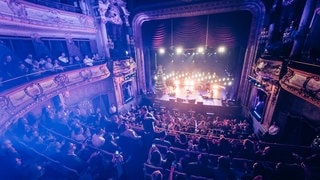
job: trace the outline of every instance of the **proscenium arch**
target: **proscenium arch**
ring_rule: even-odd
[[[256,56],[258,39],[263,23],[265,15],[265,7],[263,3],[259,0],[220,0],[218,1],[210,2],[187,5],[183,5],[179,6],[145,11],[139,13],[135,15],[132,22],[133,34],[135,38],[135,54],[137,65],[137,83],[138,89],[146,90],[146,84],[145,69],[143,48],[142,35],[141,29],[144,22],[154,20],[159,20],[175,18],[186,17],[223,13],[239,11],[249,11],[252,15],[252,21],[249,36],[248,43],[245,54],[244,59],[240,82],[238,90],[237,97],[241,99],[243,104],[247,104],[246,100],[249,94],[249,86],[248,82],[245,78],[249,75]]]

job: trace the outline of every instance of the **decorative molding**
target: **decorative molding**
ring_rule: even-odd
[[[258,79],[262,78],[260,79],[267,81],[271,80],[278,81],[279,79],[280,73],[282,66],[282,61],[271,60],[267,60],[262,58],[260,58],[253,67],[254,73],[258,78]]]
[[[114,76],[125,76],[129,74],[136,73],[137,64],[136,63],[132,58],[128,59],[127,59],[119,61],[113,61],[113,72]]]
[[[320,107],[320,76],[295,69],[288,67],[288,70],[285,76],[280,80],[280,84],[282,88],[291,93],[313,104],[318,107]]]
[[[105,63],[101,65],[99,65],[66,72],[50,76],[22,85],[18,86],[11,90],[2,92],[0,94],[0,127],[1,133],[13,122],[20,117],[26,114],[40,103],[46,101],[60,93],[64,93],[66,89],[70,90],[76,88],[87,85],[91,83],[106,79],[110,76],[110,72],[107,67]]]
[[[77,13],[73,13],[55,9],[20,0],[0,0],[0,5],[1,9],[0,14],[0,20],[1,24],[0,28],[1,34],[6,35],[28,35],[32,34],[36,32],[39,33],[39,36],[49,36],[47,35],[57,36],[56,33],[61,32],[61,28],[63,28],[63,33],[68,33],[72,34],[77,37],[82,37],[85,33],[93,38],[97,31],[94,24],[94,18],[92,17]]]

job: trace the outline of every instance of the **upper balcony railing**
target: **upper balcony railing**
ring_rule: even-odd
[[[66,11],[78,13],[82,13],[82,12],[76,0],[75,3],[77,4],[69,4],[63,3],[59,1],[45,0],[27,0],[25,1],[41,5],[48,7],[49,7],[61,10]]]
[[[62,68],[51,70],[44,70],[27,74],[22,76],[15,77],[7,80],[1,81],[0,82],[0,94],[2,94],[2,92],[12,89],[17,86],[25,84],[33,81],[39,79],[56,74],[69,71],[83,68],[88,67],[88,66],[83,63],[79,64],[75,64],[73,65],[63,66]],[[100,60],[94,62],[94,65],[99,65],[103,64],[107,62],[106,60]]]

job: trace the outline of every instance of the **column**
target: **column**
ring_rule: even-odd
[[[110,54],[109,47],[108,37],[106,27],[106,23],[105,21],[101,19],[100,26],[101,37],[103,48],[104,53],[105,51],[105,56],[108,58],[110,58]]]
[[[304,8],[303,13],[301,17],[300,22],[298,29],[298,30],[292,49],[291,48],[290,58],[297,58],[300,54],[304,45],[304,44],[310,23],[317,4],[317,0],[307,0]]]

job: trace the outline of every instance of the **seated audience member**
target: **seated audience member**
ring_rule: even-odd
[[[62,153],[60,159],[61,162],[66,166],[73,169],[78,171],[78,173],[81,173],[84,169],[86,164],[85,163],[75,152],[77,148],[75,144],[68,142],[67,142],[62,149]]]
[[[275,179],[273,171],[273,169],[269,167],[262,164],[263,163],[257,162],[259,163],[254,163],[253,166],[253,172],[252,174],[253,178],[259,176],[261,176],[262,179],[270,180]]]
[[[208,152],[208,146],[207,141],[204,137],[200,137],[199,142],[197,146],[198,151],[203,152]]]
[[[280,127],[277,125],[276,121],[273,121],[269,128],[268,129],[268,130],[264,136],[265,141],[273,142],[277,142],[278,140],[278,135],[280,131]]]
[[[83,62],[81,60],[79,56],[74,56],[74,59],[73,64],[78,65],[82,64]]]
[[[225,155],[229,155],[231,150],[231,143],[228,141],[230,140],[228,140],[223,137],[219,139],[218,146],[217,145],[218,154]]]
[[[186,173],[189,175],[202,176],[208,178],[213,178],[213,168],[209,167],[209,160],[208,155],[204,154],[200,153],[202,154],[199,154],[196,162],[192,162],[188,163],[187,167],[186,168]]]
[[[82,142],[86,140],[84,133],[84,129],[80,126],[79,125],[77,126],[72,130],[71,134],[71,138],[77,141],[78,141]]]
[[[20,77],[17,81],[20,83],[24,83],[28,81],[29,81],[29,77],[27,75],[30,73],[29,70],[24,63],[20,62],[18,66],[18,69],[16,71],[16,76],[19,77]]]
[[[91,58],[90,59],[88,55],[85,55],[85,59],[84,57],[83,62],[86,66],[93,66],[93,60]]]
[[[154,166],[161,167],[163,163],[163,159],[161,154],[158,148],[154,145],[152,145],[149,150],[148,156],[147,163],[152,165]]]
[[[24,76],[28,74],[29,72],[30,74],[28,67],[26,67],[26,66],[23,62],[19,62],[17,72],[16,70],[16,74],[19,78],[19,76]]]
[[[11,56],[12,55],[7,55],[5,59],[2,64],[1,68],[3,75],[3,79],[6,80],[10,79],[16,76],[16,71],[15,73],[16,68],[16,64],[13,60]]]
[[[172,146],[171,145],[171,142],[166,140],[165,139],[167,135],[165,131],[161,131],[158,135],[159,135],[159,138],[155,138],[153,141],[153,143],[161,145],[168,147]]]
[[[44,69],[48,71],[49,72],[55,72],[54,66],[52,62],[52,59],[49,57],[47,57],[46,60],[46,62],[44,66]]]
[[[220,156],[218,159],[218,165],[214,170],[214,179],[219,180],[227,180],[225,179],[231,180],[236,179],[236,177],[233,171],[230,167],[230,160],[229,158],[224,156]]]
[[[186,135],[182,133],[180,134],[176,136],[175,135],[175,139],[174,146],[180,148],[184,149],[188,148],[188,140]]]
[[[163,178],[163,173],[162,175],[161,171],[158,170],[154,171],[151,175],[151,180],[162,180]]]
[[[67,58],[65,53],[63,51],[59,57],[58,56],[59,64],[61,64],[62,66],[66,66],[70,63],[69,62],[68,58]]]
[[[276,168],[275,175],[277,179],[283,179],[298,180],[305,179],[305,174],[303,168],[299,165],[295,164],[291,164],[277,163]]]
[[[252,159],[252,160],[255,159],[256,151],[254,142],[248,139],[245,139],[243,142],[243,147],[239,152],[235,152],[238,153],[238,156],[243,158]]]
[[[172,164],[176,162],[176,157],[175,153],[171,151],[167,151],[165,160],[164,160],[163,164],[163,168],[166,169],[170,169],[172,165]]]
[[[114,152],[119,149],[119,147],[115,139],[113,134],[109,133],[108,132],[105,136],[105,142],[103,146],[103,149],[107,150],[109,152]]]
[[[98,53],[94,53],[92,59],[94,62],[94,63],[102,60],[100,59],[102,58],[100,58]]]
[[[24,60],[25,65],[30,69],[32,69],[33,63],[33,55],[32,54],[28,54],[26,58]]]
[[[55,58],[53,65],[53,67],[56,72],[60,72],[64,70],[64,67],[60,65],[58,60],[56,59]]]
[[[105,136],[105,131],[104,129],[100,129],[99,132],[92,135],[92,140],[91,140],[93,145],[96,147],[100,147],[104,145],[105,141],[104,134]]]
[[[34,75],[40,75],[40,71],[44,70],[41,68],[38,60],[33,60],[32,65],[31,72],[34,73],[36,74]]]
[[[121,136],[127,137],[133,139],[140,139],[141,137],[142,136],[138,136],[136,132],[132,129],[130,128],[128,124],[124,123],[120,125],[119,131]]]
[[[114,103],[112,103],[109,109],[109,114],[110,116],[117,115],[117,108]]]

